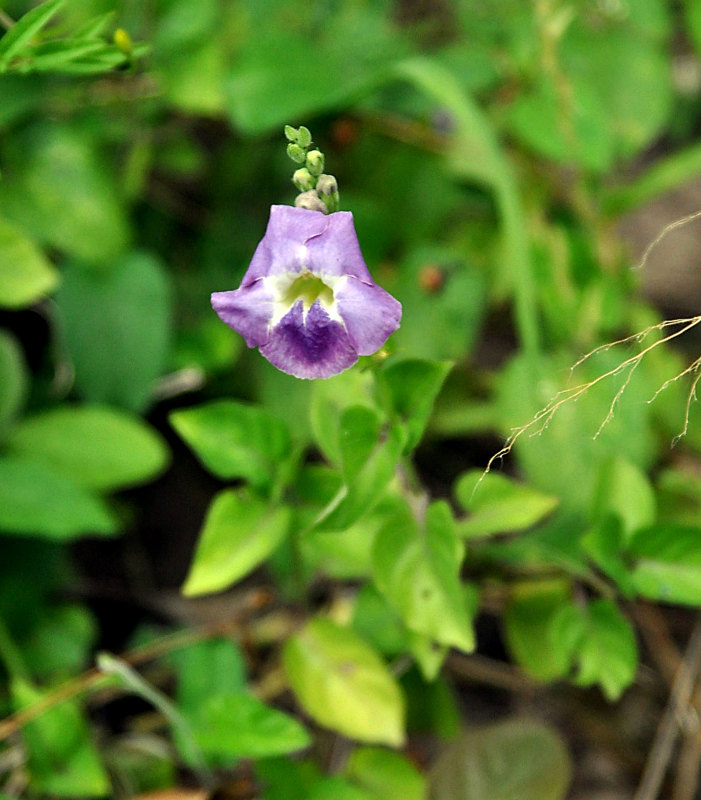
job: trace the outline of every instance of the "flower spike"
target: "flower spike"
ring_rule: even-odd
[[[308,184],[307,174],[315,185],[299,194],[293,206],[272,205],[267,229],[237,290],[212,293],[212,306],[221,319],[244,337],[249,347],[258,347],[262,355],[280,370],[299,378],[328,378],[352,366],[360,355],[374,354],[398,327],[401,319],[401,304],[373,281],[362,256],[351,212],[339,211],[337,181],[330,175],[315,175],[308,165],[306,174],[295,173],[298,189]],[[290,145],[304,151],[312,142],[307,128],[296,129],[286,126],[285,133]],[[308,154],[320,153],[311,160],[323,164],[323,154],[314,149]]]

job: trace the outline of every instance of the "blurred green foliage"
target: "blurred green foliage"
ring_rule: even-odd
[[[686,436],[671,456],[667,445],[683,426],[688,386],[675,379],[685,364],[667,344],[593,387],[517,440],[507,475],[486,474],[478,437],[502,438],[529,422],[563,388],[580,355],[660,322],[659,313],[637,295],[630,253],[615,231],[623,214],[701,174],[701,151],[694,137],[700,110],[701,2],[663,0],[430,2],[420,6],[400,0],[47,0],[7,0],[0,9],[0,358],[0,710],[1,794],[16,797],[122,797],[176,785],[188,769],[205,785],[247,758],[265,800],[512,797],[516,784],[533,800],[564,799],[572,770],[562,741],[543,725],[514,721],[457,736],[459,711],[444,665],[450,648],[471,653],[487,588],[509,658],[535,681],[595,686],[615,702],[635,679],[639,647],[627,605],[638,600],[701,606],[701,425],[692,404]],[[342,207],[352,211],[365,258],[376,280],[404,304],[403,324],[383,352],[336,378],[312,384],[277,372],[212,315],[208,294],[236,287],[264,230],[270,204],[293,202],[282,128],[308,124],[340,179]],[[146,650],[131,650],[134,663],[156,662],[152,679],[86,672],[110,627],[80,595],[71,542],[138,532],[142,507],[129,489],[160,477],[171,463],[165,437],[178,435],[217,482],[183,588],[186,596],[271,585],[273,613],[234,606],[227,631],[174,640],[142,630]],[[136,694],[161,714],[160,726],[127,735],[96,715],[95,685]],[[643,342],[599,350],[576,369],[573,381],[595,381],[662,333],[653,330]],[[431,770],[419,770],[402,747],[418,731],[454,741]],[[412,455],[428,441],[441,485],[425,487]],[[442,455],[444,439],[460,440],[463,456],[457,471]],[[196,489],[185,485],[180,502],[189,506]],[[349,748],[339,767],[335,747]],[[160,587],[139,585],[139,598]]]

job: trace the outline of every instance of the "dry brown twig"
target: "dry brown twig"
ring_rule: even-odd
[[[588,381],[560,390],[527,423],[512,430],[501,449],[490,457],[482,477],[490,471],[495,461],[503,458],[510,453],[515,443],[523,434],[538,435],[545,430],[558,410],[565,404],[575,400],[603,381],[629,370],[622,384],[615,393],[605,417],[594,436],[596,439],[613,417],[616,405],[627,388],[634,372],[645,357],[653,350],[684,334],[701,323],[701,315],[662,321],[633,334],[599,346],[582,356],[570,369],[570,375],[582,364],[596,354],[620,345],[643,341],[651,333],[675,327],[679,328],[653,342],[636,354],[625,359],[615,367]],[[691,404],[696,398],[696,390],[701,378],[701,356],[688,366],[662,384],[647,402],[651,403],[670,385],[690,374],[695,375],[688,393],[682,430],[673,440],[672,445],[687,434]],[[668,234],[680,227],[701,217],[701,209],[667,225],[647,247],[640,261],[633,269],[640,270],[644,268],[652,252]]]

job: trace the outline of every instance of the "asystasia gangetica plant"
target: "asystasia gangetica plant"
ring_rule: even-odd
[[[412,459],[451,364],[410,358],[398,352],[349,370],[361,355],[376,352],[399,324],[401,304],[374,283],[362,258],[350,212],[339,211],[336,180],[323,174],[323,158],[305,128],[287,130],[289,155],[301,165],[293,178],[300,193],[294,206],[273,206],[267,229],[238,290],[213,293],[212,303],[219,316],[278,368],[297,377],[330,379],[303,383],[275,375],[284,391],[303,393],[306,412],[292,428],[264,407],[223,399],[172,413],[171,423],[205,466],[221,480],[237,482],[219,492],[210,505],[183,592],[191,596],[223,591],[262,566],[276,588],[275,641],[281,645],[274,695],[289,688],[312,723],[363,745],[402,746],[415,689],[405,695],[403,674],[427,687],[437,681],[450,648],[467,654],[475,648],[473,621],[480,604],[480,579],[500,557],[491,535],[524,531],[553,514],[558,499],[500,475],[481,476],[479,470],[461,475],[455,484],[454,504],[433,500],[418,480]],[[590,600],[575,587],[582,573],[564,571],[549,581],[503,586],[507,644],[517,660],[541,679],[571,676],[582,685],[600,684],[608,697],[615,699],[634,678],[637,655],[633,631],[612,595]],[[266,738],[266,755],[302,750],[312,741],[309,729],[288,718],[277,737]],[[214,729],[230,726],[229,706],[193,723],[204,750],[215,745]],[[317,585],[325,587],[324,600],[307,619],[311,595]],[[533,661],[523,643],[533,637],[545,643]],[[415,797],[423,797],[422,779],[405,760],[402,765],[419,785]],[[380,762],[393,754],[369,747]]]
[[[325,156],[317,149],[307,151],[312,137],[305,127],[296,130],[287,125],[288,153],[294,161],[306,164],[294,173],[293,180],[300,192],[294,207],[279,205],[272,206],[267,229],[237,290],[212,293],[212,305],[222,320],[243,336],[249,348],[258,347],[261,354],[277,368],[298,378],[328,378],[352,366],[360,355],[374,354],[398,327],[401,316],[401,304],[374,283],[363,259],[350,211],[338,211],[338,192],[336,178],[322,173]]]

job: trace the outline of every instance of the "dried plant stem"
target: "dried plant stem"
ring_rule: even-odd
[[[635,341],[643,341],[652,331],[662,331],[674,326],[679,327],[645,347],[636,354],[625,359],[616,366],[593,379],[559,391],[551,399],[529,422],[512,430],[503,447],[489,459],[484,474],[489,472],[494,462],[509,454],[516,441],[525,433],[536,435],[546,429],[559,408],[565,404],[575,400],[606,379],[623,373],[627,373],[624,381],[612,400],[607,414],[595,435],[595,439],[612,418],[617,404],[628,385],[635,370],[646,356],[654,349],[686,333],[701,322],[701,315],[694,317],[666,320],[646,328],[642,331],[595,348],[577,361],[570,370],[572,371],[596,353],[608,350],[613,347]],[[649,400],[650,403],[669,385],[686,375],[699,370],[701,357],[688,367],[662,385]],[[683,436],[687,430],[691,403],[695,397],[695,391],[701,376],[699,372],[693,383],[688,396],[683,430],[678,436]]]
[[[680,726],[687,717],[692,697],[701,669],[701,614],[697,619],[685,653],[676,675],[668,703],[659,725],[657,733],[646,764],[640,784],[633,800],[655,800],[658,796],[669,763]]]
[[[651,253],[656,247],[669,233],[678,228],[701,217],[701,209],[674,221],[665,226],[656,238],[649,244],[644,252],[640,262],[634,269],[643,269],[646,265]]]
[[[4,10],[0,9],[0,25],[4,28],[9,31],[15,24],[14,19],[7,14]]]
[[[41,716],[55,706],[92,690],[113,684],[113,678],[105,675],[101,670],[93,668],[47,692],[41,699],[0,721],[0,742],[6,739],[30,722]],[[240,635],[247,623],[239,618],[231,620],[206,624],[194,629],[180,631],[163,637],[142,647],[132,649],[122,656],[121,660],[133,667],[151,661],[168,653],[219,636]],[[268,617],[262,617],[259,622],[263,625]]]

